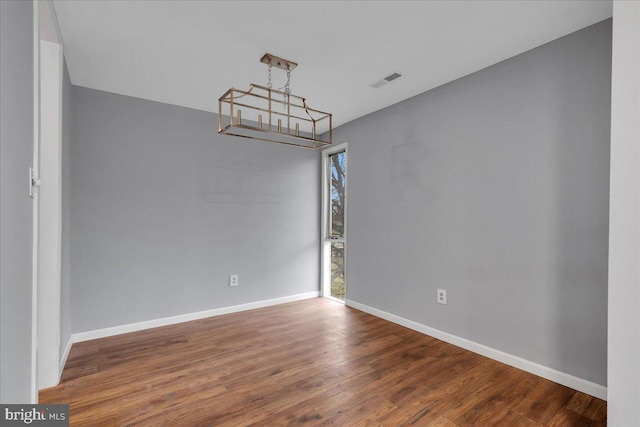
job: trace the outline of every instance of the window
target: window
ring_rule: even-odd
[[[323,184],[324,188],[323,213],[324,222],[323,231],[323,295],[329,297],[344,301],[346,296],[345,285],[345,261],[346,239],[346,209],[347,161],[346,144],[324,151],[323,156],[324,161],[323,168],[324,175]]]

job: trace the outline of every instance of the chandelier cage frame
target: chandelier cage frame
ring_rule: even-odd
[[[269,65],[269,87],[251,83],[247,91],[234,88],[228,89],[218,100],[218,133],[222,134],[277,143],[311,149],[321,148],[332,144],[332,114],[309,107],[305,98],[293,94],[288,90],[290,72],[297,64],[269,54],[265,54],[260,61]],[[288,79],[285,91],[272,88],[270,75],[272,66],[286,70]]]

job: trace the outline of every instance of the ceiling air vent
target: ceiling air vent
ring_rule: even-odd
[[[395,72],[396,73],[391,74],[388,76],[379,81],[372,84],[371,85],[372,88],[377,88],[400,77],[403,76],[399,73]]]

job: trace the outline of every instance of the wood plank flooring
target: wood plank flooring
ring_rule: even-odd
[[[257,426],[308,425],[362,426],[397,426],[412,425],[441,427],[490,426],[606,426],[606,402],[331,301],[318,298],[75,344],[72,348],[60,385],[40,392],[40,403],[70,403],[71,426]]]

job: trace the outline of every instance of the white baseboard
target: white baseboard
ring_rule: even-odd
[[[319,297],[320,293],[316,291],[300,294],[248,303],[239,305],[207,310],[151,320],[101,329],[77,333],[72,334],[71,338],[74,343],[113,336],[127,333],[164,326],[195,320],[227,314],[287,303],[312,298]]]
[[[517,368],[549,380],[604,400],[608,399],[606,387],[536,363],[475,342],[419,323],[351,300],[345,300],[346,305],[356,309],[430,336],[481,355]]]
[[[61,377],[68,357],[73,343],[73,335],[70,335],[67,341],[64,352],[60,361],[59,372],[59,381]]]

